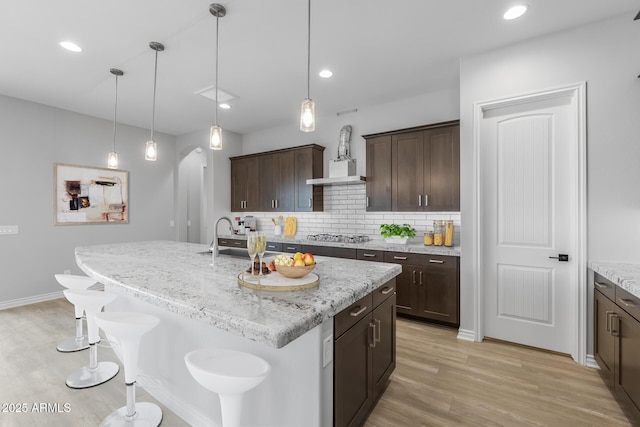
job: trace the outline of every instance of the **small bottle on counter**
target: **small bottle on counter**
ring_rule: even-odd
[[[425,246],[429,246],[433,245],[434,241],[434,234],[433,230],[426,230],[424,233],[424,244]]]
[[[446,220],[445,223],[445,232],[444,245],[449,247],[453,246],[453,241],[454,227],[453,220]]]
[[[442,246],[444,241],[444,236],[445,232],[444,221],[442,220],[434,220],[433,222],[434,226],[433,245],[436,246]]]

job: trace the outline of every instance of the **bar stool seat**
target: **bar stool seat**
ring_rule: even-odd
[[[268,362],[257,356],[244,352],[222,349],[202,349],[188,353],[185,357],[185,363],[190,373],[199,384],[211,391],[218,393],[220,400],[223,427],[238,427],[240,423],[241,410],[243,394],[257,386],[264,381],[272,369]]]
[[[117,363],[107,361],[98,363],[97,358],[97,343],[100,341],[98,327],[95,318],[96,314],[107,304],[116,299],[116,294],[92,290],[73,290],[69,289],[64,291],[65,297],[71,302],[85,311],[87,320],[88,339],[90,352],[90,356],[89,365],[83,367],[75,371],[68,376],[66,380],[66,385],[71,388],[80,389],[91,387],[104,383],[114,377],[119,371],[119,367]]]
[[[74,305],[76,324],[76,336],[67,339],[61,342],[57,346],[57,350],[61,352],[73,352],[83,350],[89,348],[88,337],[83,334],[83,326],[82,324],[83,310],[77,306]],[[64,274],[55,274],[54,276],[58,283],[68,289],[77,290],[84,290],[97,283],[97,281],[87,276]]]
[[[157,317],[141,313],[123,312],[102,312],[95,315],[99,328],[103,330],[109,339],[116,342],[114,349],[124,367],[127,396],[126,406],[119,408],[106,417],[99,426],[103,427],[124,426],[150,426],[157,427],[161,423],[163,416],[161,408],[157,405],[149,402],[135,403],[135,386],[138,373],[138,357],[140,340],[143,335],[157,326],[160,321]]]

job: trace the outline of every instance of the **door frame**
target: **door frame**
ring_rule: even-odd
[[[479,155],[481,147],[480,135],[484,112],[494,109],[530,103],[543,100],[570,96],[573,97],[572,108],[572,116],[574,120],[575,144],[572,148],[577,164],[576,172],[577,188],[576,198],[578,205],[573,220],[577,228],[577,234],[575,242],[577,253],[572,255],[574,274],[577,280],[573,290],[571,307],[574,324],[572,328],[576,332],[571,345],[571,355],[576,362],[586,366],[587,326],[587,248],[586,161],[586,82],[582,81],[574,84],[482,102],[475,102],[473,108],[473,155],[475,184],[473,188],[473,224],[474,252],[472,261],[474,274],[473,280],[475,317],[475,325],[474,340],[478,342],[484,340],[484,287],[482,281],[482,267],[483,259],[481,248],[483,233],[480,203],[481,192],[480,183],[482,168]]]

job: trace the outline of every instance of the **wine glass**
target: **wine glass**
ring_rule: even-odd
[[[255,281],[254,272],[254,266],[255,258],[257,251],[257,237],[256,232],[249,232],[247,239],[247,248],[249,256],[251,259],[251,277],[247,280]]]
[[[262,259],[266,250],[266,235],[262,232],[257,232],[256,239],[256,250],[258,254],[259,260],[259,276],[263,276],[262,265]]]

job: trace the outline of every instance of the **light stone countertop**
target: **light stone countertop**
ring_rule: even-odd
[[[394,264],[323,257],[317,256],[315,272],[320,278],[320,286],[309,290],[285,292],[256,291],[238,285],[237,280],[239,273],[250,266],[250,259],[222,255],[216,258],[215,267],[211,265],[212,255],[198,253],[207,251],[207,245],[168,241],[138,242],[77,247],[75,253],[77,265],[87,274],[105,285],[119,286],[122,291],[137,299],[189,318],[197,319],[224,331],[280,349],[401,273],[401,265]]]
[[[362,249],[424,254],[435,255],[460,256],[460,246],[447,247],[445,246],[425,246],[418,239],[414,239],[406,244],[390,244],[381,239],[360,243],[327,242],[310,240],[303,238],[298,238],[294,237],[290,238],[278,237],[268,235],[266,239],[270,242],[310,245]],[[222,234],[217,237],[231,239],[246,240],[246,235],[236,234]]]
[[[601,262],[593,261],[589,263],[589,268],[608,279],[623,289],[640,298],[640,264],[613,262]]]

